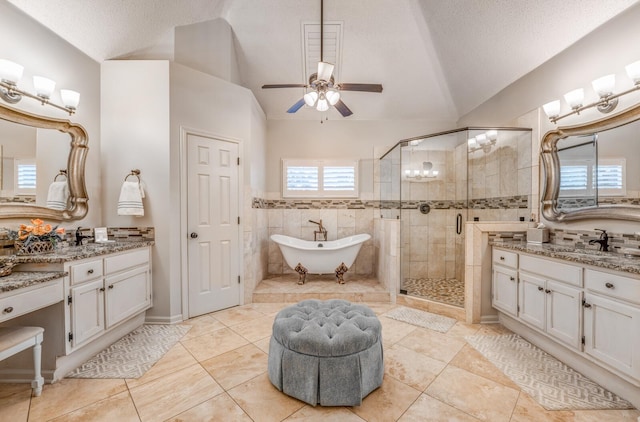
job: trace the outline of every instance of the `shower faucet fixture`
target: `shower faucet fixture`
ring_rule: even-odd
[[[318,236],[319,234],[322,238],[319,240],[327,241],[327,231],[325,227],[324,227],[322,223],[322,219],[320,219],[319,222],[308,220],[311,223],[318,225],[318,230],[314,230],[314,241],[319,241]]]

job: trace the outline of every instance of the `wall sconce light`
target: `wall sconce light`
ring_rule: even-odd
[[[468,139],[467,143],[468,145],[468,152],[474,152],[478,150],[483,150],[486,154],[491,150],[492,146],[496,143],[498,134],[497,130],[490,130],[484,133]]]
[[[615,75],[612,74],[601,77],[592,81],[593,88],[599,97],[599,100],[583,106],[584,94],[584,90],[581,88],[568,92],[564,97],[567,103],[572,110],[564,115],[560,115],[561,108],[559,99],[543,105],[543,110],[553,124],[559,120],[574,114],[578,114],[582,111],[589,108],[595,107],[602,113],[609,113],[617,107],[618,103],[618,98],[625,95],[640,89],[640,60],[626,66],[625,69],[628,76],[634,83],[633,87],[617,94],[613,93],[615,86]]]
[[[24,67],[8,60],[0,59],[0,97],[6,102],[10,104],[16,104],[24,97],[31,98],[41,102],[42,106],[46,104],[67,112],[71,115],[75,112],[79,103],[80,94],[74,91],[62,89],[60,93],[63,104],[62,106],[49,101],[55,87],[55,81],[41,76],[34,76],[33,79],[35,94],[33,94],[18,88],[18,84],[22,77]]]
[[[422,164],[422,169],[405,169],[405,179],[414,179],[417,181],[425,181],[429,179],[435,179],[439,175],[439,171],[433,169],[433,163],[429,161],[424,161]]]

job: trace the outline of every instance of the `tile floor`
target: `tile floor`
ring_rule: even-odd
[[[474,334],[500,334],[506,331],[499,326],[470,325],[459,322],[445,335],[384,317],[395,305],[371,302],[370,306],[379,314],[382,323],[385,352],[385,376],[382,386],[367,397],[359,407],[315,408],[282,394],[271,385],[267,377],[267,353],[273,318],[285,303],[256,303],[210,314],[186,321],[193,328],[158,363],[141,378],[104,380],[66,379],[45,387],[41,397],[32,397],[28,385],[0,384],[0,421],[204,421],[491,421],[534,422],[551,421],[604,422],[637,421],[640,411],[546,411],[465,342],[464,336]]]

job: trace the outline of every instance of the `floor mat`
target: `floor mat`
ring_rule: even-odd
[[[411,308],[400,306],[383,315],[389,318],[405,322],[414,325],[429,329],[443,333],[447,332],[457,321],[455,319]]]
[[[515,334],[497,336],[483,335],[469,336],[465,337],[468,343],[476,349],[524,391],[532,397],[547,410],[626,409],[634,407],[630,403],[610,392],[547,353]]]
[[[174,345],[186,334],[191,327],[184,325],[143,325],[138,328],[105,349],[73,371],[65,376],[69,378],[139,378],[149,369]]]

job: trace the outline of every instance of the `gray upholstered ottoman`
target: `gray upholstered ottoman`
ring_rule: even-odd
[[[373,311],[365,305],[358,305],[342,300],[321,301],[317,300],[307,300],[281,310],[275,318],[270,343],[268,362],[268,375],[272,384],[282,392],[312,405],[333,406],[349,406],[360,405],[363,398],[381,385],[384,373],[382,340],[380,322]]]

